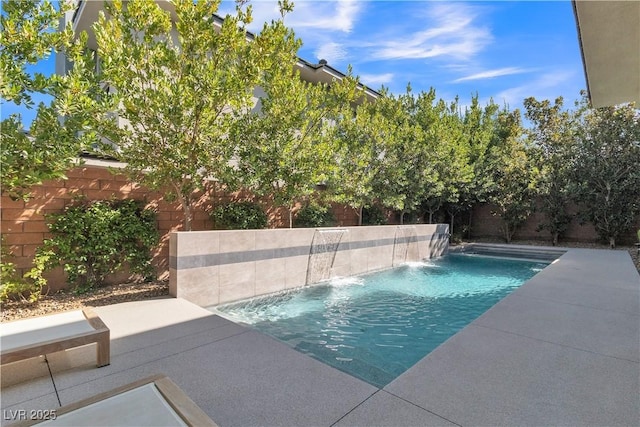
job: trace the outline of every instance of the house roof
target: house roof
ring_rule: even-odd
[[[88,44],[90,48],[96,49],[96,41],[92,29],[92,24],[98,20],[99,11],[103,9],[103,1],[94,1],[80,0],[77,7],[73,13],[72,20],[74,31],[86,31],[88,35]],[[329,65],[326,61],[322,60],[315,64],[298,57],[297,67],[303,80],[311,82],[324,83],[331,83],[334,78],[341,79],[346,76],[344,73]],[[381,94],[363,84],[360,85],[368,99],[372,101],[382,95]],[[164,9],[172,13],[173,18],[175,19],[173,5],[165,1],[161,1],[157,3]],[[220,26],[225,19],[216,14],[214,18]],[[252,39],[256,36],[252,33],[247,31],[247,37]]]
[[[578,33],[589,97],[593,107],[607,106],[630,102],[634,102],[640,107],[640,1],[608,1],[572,0]]]

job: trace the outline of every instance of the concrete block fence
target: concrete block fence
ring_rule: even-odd
[[[67,179],[45,181],[42,185],[33,186],[30,200],[13,200],[4,192],[0,199],[0,231],[3,241],[11,253],[10,261],[14,263],[20,275],[31,268],[36,250],[43,244],[44,239],[51,237],[47,223],[46,215],[61,212],[77,198],[85,200],[133,199],[143,202],[146,207],[153,208],[157,213],[157,225],[160,236],[160,242],[152,255],[154,267],[159,278],[167,279],[169,269],[169,234],[182,228],[183,216],[179,203],[164,200],[164,192],[151,190],[129,180],[125,175],[117,172],[124,166],[118,162],[91,159],[87,159],[83,165],[67,172]],[[243,193],[229,193],[213,186],[206,191],[198,192],[195,206],[192,226],[194,230],[210,230],[214,227],[209,214],[214,205],[248,197]],[[339,225],[352,225],[357,223],[356,211],[345,206],[335,206],[333,210]],[[286,209],[270,206],[268,212],[271,227],[285,227],[288,223],[288,213]],[[61,267],[46,274],[50,291],[55,291],[66,287],[66,277]],[[129,276],[127,272],[109,277],[109,283],[118,283],[128,280]]]
[[[448,249],[448,226],[443,224],[428,225],[348,227],[221,231],[175,232],[170,235],[170,294],[190,301],[201,306],[210,306],[302,286],[314,281],[309,270],[315,255],[328,254],[330,259],[326,278],[356,275],[386,269],[403,262],[427,259],[444,254]],[[340,237],[333,237],[333,244],[323,246],[321,240],[332,233]]]
[[[179,229],[182,223],[182,214],[178,203],[164,201],[162,193],[152,191],[128,180],[126,176],[114,172],[122,165],[112,162],[88,159],[87,164],[67,172],[67,179],[45,181],[42,185],[31,188],[31,198],[26,201],[12,199],[3,193],[0,200],[1,214],[1,230],[4,245],[8,246],[11,253],[10,261],[15,264],[20,274],[31,268],[35,252],[43,243],[44,239],[51,237],[48,226],[47,214],[61,213],[66,206],[75,203],[75,199],[87,200],[132,199],[140,201],[147,207],[152,208],[157,211],[157,225],[160,236],[160,243],[152,255],[155,269],[159,277],[168,277],[168,242],[169,232]],[[194,227],[201,229],[212,229],[206,207],[211,195],[203,192],[195,213]],[[66,287],[66,278],[61,267],[46,275],[51,292]],[[125,272],[109,278],[109,282],[116,283],[128,280],[129,274]]]
[[[0,232],[4,245],[10,249],[11,257],[7,260],[13,262],[20,275],[31,268],[35,252],[50,235],[46,215],[60,212],[77,198],[89,200],[121,199],[128,198],[138,200],[157,211],[157,225],[160,235],[160,243],[152,255],[157,277],[165,279],[169,272],[169,234],[182,228],[183,215],[178,203],[164,200],[163,191],[152,191],[130,180],[117,172],[123,165],[116,162],[91,159],[87,159],[83,165],[67,172],[68,179],[47,181],[31,189],[32,197],[28,200],[13,200],[4,192],[0,198]],[[194,212],[193,230],[210,230],[214,227],[208,215],[214,205],[237,199],[243,199],[244,195],[240,193],[229,194],[215,187],[199,193]],[[489,205],[479,205],[474,208],[471,230],[475,238],[500,238],[500,219],[492,214],[493,208]],[[598,238],[592,224],[581,224],[574,218],[563,241],[593,242]],[[535,212],[516,233],[515,239],[550,240],[548,233],[537,231],[537,226],[543,219],[542,214]],[[334,206],[333,211],[339,226],[351,226],[357,224],[356,211],[346,206]],[[271,228],[286,227],[288,223],[288,213],[285,209],[273,207],[266,201]],[[66,287],[66,277],[60,268],[47,274],[50,292]],[[620,244],[632,244],[637,241],[636,230],[640,227],[639,223],[618,240]],[[110,282],[118,283],[129,279],[127,272],[110,277]],[[391,223],[398,219],[389,217]],[[353,240],[355,231],[349,236]],[[356,252],[354,258],[362,256]]]

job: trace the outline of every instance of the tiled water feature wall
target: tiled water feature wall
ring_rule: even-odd
[[[423,260],[442,255],[448,251],[448,226],[444,224],[416,225],[364,226],[358,227],[212,231],[174,232],[170,238],[170,295],[183,298],[201,306],[209,306],[266,294],[311,284],[334,277],[356,275],[390,268],[406,262]]]

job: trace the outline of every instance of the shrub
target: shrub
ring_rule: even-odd
[[[128,264],[129,272],[142,275],[147,280],[153,278],[153,269],[151,263],[151,250],[158,242],[158,234],[155,223],[155,211],[143,209],[133,200],[123,201],[96,201],[68,207],[61,213],[48,216],[53,220],[49,225],[53,237],[45,241],[42,247],[37,250],[34,262],[35,266],[26,276],[45,283],[42,274],[46,271],[63,264],[69,283],[76,292],[84,292],[92,288],[103,285],[107,276],[121,270],[124,264]]]
[[[319,205],[314,203],[310,203],[299,210],[296,215],[294,222],[295,227],[323,227],[335,225],[336,221],[334,216],[328,207]]]
[[[28,281],[18,275],[15,268],[15,264],[10,261],[10,253],[3,244],[0,248],[0,255],[2,262],[0,262],[0,301],[4,302],[12,298],[18,298],[27,299],[33,303],[39,298],[42,290],[42,283],[35,281]]]
[[[377,206],[371,206],[371,207],[363,209],[362,214],[363,215],[362,222],[363,225],[384,225],[388,223],[387,219],[382,210]]]
[[[248,201],[232,202],[216,207],[210,215],[214,223],[215,228],[220,229],[262,229],[267,227],[268,222],[268,218],[261,206],[256,203]]]

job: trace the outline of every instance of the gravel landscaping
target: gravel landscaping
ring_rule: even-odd
[[[38,316],[90,306],[94,307],[115,304],[125,302],[142,300],[169,295],[169,289],[168,280],[144,283],[129,283],[103,287],[87,293],[81,294],[66,291],[62,291],[42,296],[38,302],[32,303],[21,301],[10,301],[2,304],[0,319],[3,322]]]

